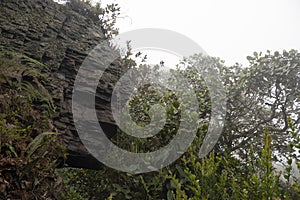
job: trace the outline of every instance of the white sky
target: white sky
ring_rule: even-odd
[[[251,55],[255,51],[278,50],[278,51],[294,49],[300,49],[300,0],[188,0],[184,1],[158,0],[145,1],[141,0],[102,0],[102,4],[111,3],[118,3],[121,7],[122,13],[117,25],[120,29],[120,33],[140,28],[161,28],[175,31],[185,35],[199,44],[209,55],[219,57],[225,60],[227,65],[231,65],[237,62],[246,65],[246,56]]]

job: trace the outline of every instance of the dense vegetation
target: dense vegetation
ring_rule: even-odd
[[[65,157],[65,149],[57,136],[59,134],[54,127],[51,120],[55,113],[55,109],[52,99],[53,95],[49,93],[49,89],[55,87],[45,75],[40,70],[48,71],[46,66],[30,58],[20,54],[4,51],[0,51],[0,111],[1,109],[0,118],[0,199],[33,199],[58,198],[57,190],[62,190],[61,181],[55,170],[58,165]]]
[[[132,175],[106,168],[100,171],[93,171],[73,169],[65,170],[67,184],[72,187],[74,194],[79,195],[83,198],[96,199],[102,198],[113,199],[253,199],[300,199],[299,178],[295,172],[299,169],[299,113],[297,105],[299,100],[299,75],[300,55],[295,49],[289,52],[285,51],[281,54],[276,51],[273,55],[269,52],[265,55],[254,53],[253,57],[248,57],[251,66],[247,68],[236,65],[232,67],[226,67],[219,59],[197,55],[189,58],[180,64],[176,70],[188,78],[198,97],[200,121],[197,136],[190,148],[181,158],[171,165],[158,171],[139,175]],[[137,90],[129,102],[129,109],[133,120],[141,126],[150,123],[149,109],[152,104],[158,103],[167,107],[167,123],[160,133],[149,139],[138,139],[120,132],[112,139],[115,144],[131,152],[146,152],[155,150],[167,144],[175,133],[180,115],[180,104],[177,97],[170,91],[162,94],[155,90],[155,83],[151,85],[145,85]],[[196,71],[197,66],[211,66],[212,64],[218,68],[227,92],[227,114],[225,126],[221,138],[211,153],[202,159],[198,159],[198,152],[208,128],[208,121],[210,117],[210,96],[203,79]],[[151,70],[159,70],[159,66],[152,68],[146,65],[139,65],[142,79],[136,79],[137,82],[152,78],[144,71]],[[271,68],[265,62],[272,63]],[[279,168],[279,164],[284,167]]]
[[[51,122],[56,113],[53,103],[53,98],[56,85],[51,82],[47,66],[23,55],[1,50],[0,60],[0,199],[137,199],[291,199],[300,199],[300,179],[295,172],[300,169],[300,138],[299,134],[300,122],[299,103],[300,91],[300,54],[296,50],[292,51],[256,53],[248,57],[249,67],[243,67],[238,64],[226,67],[220,59],[198,55],[191,56],[178,65],[174,71],[181,74],[188,79],[192,88],[196,93],[199,104],[199,119],[198,130],[195,140],[184,155],[171,165],[158,171],[135,175],[117,171],[104,166],[100,171],[82,169],[58,168],[65,158],[65,149],[59,139],[59,134]],[[158,93],[154,83],[138,88],[129,101],[130,115],[137,124],[144,125],[149,123],[150,117],[148,112],[151,105],[157,103],[167,108],[167,123],[159,133],[150,139],[136,139],[121,131],[111,139],[115,144],[131,152],[146,152],[155,150],[167,144],[176,133],[181,113],[180,99],[171,91]],[[210,93],[203,78],[197,69],[213,66],[217,69],[226,88],[227,100],[226,123],[220,139],[212,152],[204,158],[198,158],[198,151],[207,132],[211,111]],[[118,33],[114,26],[119,10],[115,4],[102,10],[99,5],[93,7],[87,2],[83,3],[78,0],[74,0],[67,6],[72,6],[80,12],[97,20],[105,24],[106,37],[111,37]],[[131,59],[132,53],[130,49],[122,64],[139,69],[141,79],[151,79],[148,72],[158,72],[163,66],[150,67],[146,64],[138,65]],[[284,167],[278,169],[278,163]]]

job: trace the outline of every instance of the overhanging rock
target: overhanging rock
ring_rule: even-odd
[[[102,41],[106,40],[101,30],[101,26],[91,19],[86,17],[66,6],[57,4],[50,0],[0,0],[0,45],[3,49],[16,52],[21,53],[44,64],[48,67],[40,71],[48,75],[53,84],[57,85],[56,90],[52,92],[57,114],[54,119],[54,124],[58,131],[63,134],[63,138],[69,154],[67,164],[72,167],[78,167],[96,169],[101,167],[101,164],[92,156],[87,151],[81,142],[74,125],[72,113],[72,94],[74,81],[78,70],[83,61],[91,50]],[[103,129],[109,138],[116,133],[117,129],[111,113],[110,104],[110,99],[113,87],[112,86],[118,79],[118,77],[123,71],[120,60],[115,60],[111,65],[107,72],[108,78],[98,84],[96,99],[96,106],[99,121]]]

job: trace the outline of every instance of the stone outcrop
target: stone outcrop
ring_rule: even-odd
[[[0,43],[1,49],[20,53],[25,55],[44,64],[45,68],[40,69],[41,73],[45,74],[55,86],[55,91],[51,91],[53,101],[56,108],[56,115],[53,120],[56,128],[62,135],[69,154],[67,161],[67,165],[74,167],[79,167],[97,169],[102,165],[89,154],[81,142],[74,125],[71,109],[72,105],[72,93],[74,81],[78,70],[83,61],[91,50],[101,41],[106,39],[101,29],[100,25],[90,18],[86,17],[67,6],[60,5],[50,0],[0,0]],[[111,64],[110,69],[107,73],[110,74],[109,79],[98,84],[96,99],[96,105],[99,121],[106,134],[110,137],[116,133],[117,128],[114,123],[110,108],[110,98],[112,90],[112,85],[118,78],[118,72],[123,69],[120,66],[120,61],[116,60]]]

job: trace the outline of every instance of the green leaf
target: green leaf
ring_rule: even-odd
[[[16,152],[15,149],[12,145],[11,145],[7,143],[5,144],[17,159],[18,156]]]
[[[27,147],[25,151],[27,154],[27,155],[26,159],[28,160],[33,153],[41,146],[44,140],[44,139],[46,136],[58,134],[59,133],[51,132],[46,132],[39,134]]]

